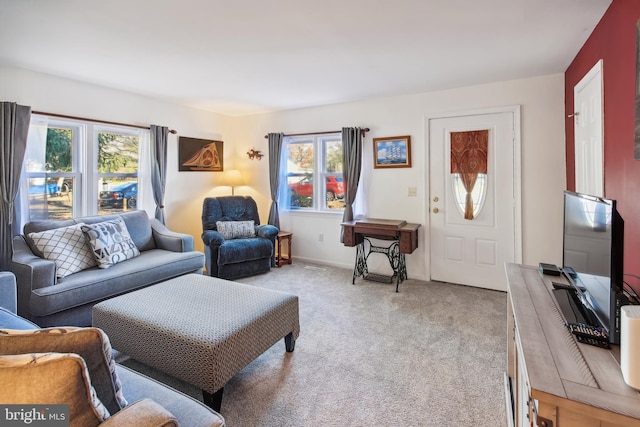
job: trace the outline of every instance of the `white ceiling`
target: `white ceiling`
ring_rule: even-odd
[[[157,0],[0,0],[0,65],[15,66],[118,89],[225,114],[238,115],[445,89],[564,72],[612,1],[606,0]]]

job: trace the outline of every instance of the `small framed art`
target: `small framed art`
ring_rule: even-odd
[[[179,160],[178,171],[223,171],[223,142],[221,141],[183,137],[179,137],[178,156]]]
[[[395,137],[373,138],[374,149],[373,151],[374,159],[374,168],[396,168],[411,167],[411,136],[393,136]]]

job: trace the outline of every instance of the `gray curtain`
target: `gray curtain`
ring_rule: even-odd
[[[31,107],[18,105],[10,102],[0,102],[0,193],[1,197],[0,204],[0,270],[8,270],[12,252],[13,224],[16,219],[14,215],[14,203],[19,189],[20,179],[26,148],[31,112]]]
[[[150,125],[151,137],[151,150],[152,171],[151,175],[153,194],[156,205],[155,216],[161,223],[165,224],[164,211],[164,199],[166,183],[167,163],[167,144],[169,129],[166,127]]]
[[[280,229],[279,215],[278,205],[279,193],[280,163],[282,146],[284,135],[283,133],[268,133],[269,157],[270,185],[272,205],[271,206],[268,219],[268,224],[273,225],[279,229]]]
[[[345,190],[345,194],[344,198],[345,206],[343,216],[343,222],[349,221],[353,220],[353,204],[355,200],[361,172],[362,162],[362,131],[360,127],[348,128],[344,127],[342,131],[343,157],[343,179]],[[340,242],[344,242],[344,230],[341,226]]]

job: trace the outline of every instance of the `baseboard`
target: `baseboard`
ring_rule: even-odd
[[[313,264],[322,265],[339,268],[344,268],[350,270],[354,269],[353,263],[348,264],[340,263],[317,259],[312,258],[300,257],[292,256],[292,262],[304,262]],[[408,273],[410,279],[418,280],[423,281],[429,281],[429,279],[422,276],[417,276],[411,275],[410,270]],[[372,273],[376,273],[373,270]]]

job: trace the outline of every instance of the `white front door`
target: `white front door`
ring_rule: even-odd
[[[521,262],[520,185],[520,155],[519,106],[429,119],[428,128],[430,164],[429,179],[430,183],[429,212],[430,275],[432,280],[506,291],[505,262]],[[470,219],[464,188],[459,174],[454,174],[456,166],[452,166],[452,135],[475,135],[477,131],[484,136],[485,145],[486,173],[478,174],[471,200],[473,207]],[[456,151],[455,159],[459,159],[460,151]]]

